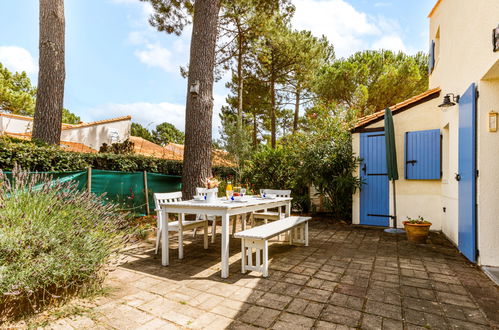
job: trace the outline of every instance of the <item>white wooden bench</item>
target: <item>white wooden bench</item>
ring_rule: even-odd
[[[242,249],[242,273],[246,273],[247,269],[262,273],[264,277],[268,277],[268,240],[273,237],[285,232],[290,231],[289,238],[290,244],[299,243],[308,246],[308,223],[311,219],[311,217],[292,216],[236,233],[234,236],[241,239]],[[255,262],[253,262],[253,253],[255,253]]]

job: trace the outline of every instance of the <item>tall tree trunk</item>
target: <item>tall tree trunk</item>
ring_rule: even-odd
[[[239,138],[243,130],[242,129],[243,104],[243,86],[244,82],[243,75],[243,44],[241,35],[240,31],[238,34],[238,42],[237,75],[237,86],[238,100],[237,127]]]
[[[39,5],[39,65],[38,86],[34,118],[33,133],[33,138],[43,141],[49,144],[59,144],[61,132],[63,102],[64,96],[65,68],[65,31],[64,0],[40,0]]]
[[[257,147],[258,142],[257,139],[257,128],[258,130],[257,116],[256,111],[253,111],[253,148],[256,149]]]
[[[271,112],[271,147],[275,149],[276,147],[276,108],[275,81],[275,76],[273,71],[271,74],[270,84]]]
[[[218,16],[220,8],[220,0],[196,0],[194,6],[193,27],[191,41],[186,108],[185,131],[185,142],[182,181],[183,198],[191,198],[195,193],[195,188],[202,185],[204,179],[211,176],[212,121],[213,103],[213,89],[215,58],[215,50],[217,35]],[[194,84],[199,84],[199,93],[191,93],[190,89]]]
[[[300,101],[301,91],[298,85],[295,92],[295,106],[294,113],[293,128],[293,132],[294,134],[297,130],[298,126],[299,113]]]

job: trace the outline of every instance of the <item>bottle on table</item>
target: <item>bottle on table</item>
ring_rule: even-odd
[[[226,194],[227,200],[230,200],[232,198],[233,194],[233,187],[231,181],[228,181],[227,183],[226,190]]]

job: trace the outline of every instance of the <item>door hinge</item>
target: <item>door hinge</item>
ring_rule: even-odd
[[[476,251],[476,257],[479,257],[480,254],[478,248]]]
[[[479,96],[479,92],[477,88],[476,90],[476,97],[478,100]]]
[[[479,175],[479,170],[476,170],[476,176],[478,179]]]

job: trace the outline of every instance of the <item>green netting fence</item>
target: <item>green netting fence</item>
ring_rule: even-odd
[[[154,206],[153,193],[181,191],[181,176],[169,175],[155,173],[141,172],[125,172],[101,170],[91,170],[89,171],[59,172],[42,172],[51,176],[54,181],[58,180],[63,181],[72,181],[77,185],[79,190],[88,190],[97,195],[105,194],[105,200],[114,203],[119,204],[122,210],[131,212],[137,215],[144,215],[149,213],[154,214]],[[10,172],[5,172],[9,178],[11,173]],[[149,212],[146,211],[149,207]]]

